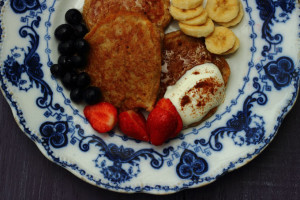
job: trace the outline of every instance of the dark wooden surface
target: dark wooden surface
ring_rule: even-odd
[[[185,190],[175,194],[163,196],[158,196],[143,194],[123,194],[112,192],[95,187],[88,184],[79,179],[64,169],[47,160],[39,151],[32,141],[25,136],[18,127],[14,120],[9,107],[1,94],[0,97],[0,200],[18,200],[24,199],[35,200],[39,199],[46,200],[69,200],[86,199],[91,200],[95,199],[104,200],[130,200],[141,199],[145,200],[152,199],[188,200],[213,199],[273,199],[285,200],[294,199],[300,199],[300,105],[299,100],[285,119],[277,135],[272,143],[255,159],[245,166],[220,178],[219,180],[207,186],[195,189]]]

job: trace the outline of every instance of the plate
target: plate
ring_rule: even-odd
[[[1,42],[0,73],[1,89],[11,108],[18,125],[48,159],[63,167],[78,177],[96,186],[114,191],[127,193],[140,192],[159,194],[173,193],[184,189],[198,187],[211,183],[224,174],[245,165],[265,149],[274,137],[283,119],[296,101],[299,87],[299,7],[296,1],[257,1],[243,0],[245,15],[241,23],[232,29],[241,40],[241,47],[237,53],[226,58],[231,68],[232,72],[227,88],[225,101],[218,109],[216,114],[198,126],[184,130],[179,136],[158,147],[126,137],[116,129],[106,134],[98,134],[89,125],[82,113],[83,105],[73,104],[69,98],[69,92],[62,87],[61,83],[51,76],[49,68],[58,59],[57,42],[53,37],[54,29],[60,24],[64,23],[64,13],[70,8],[82,8],[84,0],[0,0],[1,12]],[[176,29],[175,23],[167,31]]]

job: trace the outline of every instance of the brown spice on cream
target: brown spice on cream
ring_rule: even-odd
[[[188,104],[191,103],[190,97],[186,95],[181,99],[181,107],[183,107]]]

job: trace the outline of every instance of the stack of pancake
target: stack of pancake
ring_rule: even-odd
[[[127,110],[134,110],[142,108],[148,111],[152,110],[158,98],[162,98],[168,86],[175,84],[186,71],[197,65],[209,62],[214,63],[220,70],[226,83],[230,74],[230,70],[228,65],[224,58],[212,54],[207,51],[202,40],[189,37],[183,34],[179,31],[164,35],[164,30],[168,25],[171,19],[169,12],[169,0],[85,0],[83,12],[84,19],[90,30],[85,38],[89,43],[91,47],[91,51],[89,55],[89,64],[86,70],[90,75],[92,80],[92,84],[99,87],[103,94],[103,100],[111,103],[122,111]]]

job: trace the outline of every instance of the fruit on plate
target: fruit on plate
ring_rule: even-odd
[[[150,141],[153,145],[157,145],[157,146],[162,144],[168,139],[176,137],[182,129],[183,126],[181,118],[179,114],[174,106],[170,100],[168,99],[163,98],[158,101],[155,107],[150,113],[148,117],[146,126],[147,128],[147,132],[150,137]]]
[[[238,15],[240,7],[240,1],[238,0],[209,0],[206,5],[206,9],[210,18],[215,21],[218,22],[228,22],[234,19]]]
[[[189,25],[196,26],[202,25],[206,23],[208,19],[208,15],[206,10],[202,10],[204,11],[198,16],[194,18],[188,20],[182,21],[180,21],[181,23]]]
[[[226,27],[231,27],[237,25],[242,19],[244,15],[244,11],[242,3],[240,2],[239,12],[237,16],[235,18],[228,22],[221,22],[217,23],[219,24]]]
[[[171,138],[175,137],[179,134],[183,127],[183,123],[181,118],[176,108],[170,100],[171,99],[162,98],[157,102],[156,107],[161,108],[169,112],[176,117],[177,121],[177,127],[173,134],[172,133]]]
[[[185,20],[191,19],[196,17],[200,15],[203,11],[205,9],[201,6],[191,9],[186,10],[178,8],[172,5],[170,7],[170,13],[173,17],[175,19],[180,21]]]
[[[227,51],[233,47],[236,41],[236,37],[237,38],[233,32],[229,29],[225,27],[216,27],[213,33],[207,37],[205,39],[205,44],[207,49],[212,53],[217,54],[221,54]]]
[[[65,19],[68,23],[73,25],[80,24],[82,20],[82,16],[80,11],[76,9],[70,9],[66,12],[65,16]]]
[[[100,102],[100,103],[93,105],[89,105],[84,108],[84,114],[87,119],[91,125],[97,132],[101,133],[105,133],[110,131],[114,128],[117,123],[117,110],[112,104],[105,102]]]
[[[204,37],[205,37],[212,33],[214,30],[215,29],[214,24],[211,19],[207,19],[206,23],[202,25],[198,26],[193,26],[189,25],[179,22],[179,26],[182,31],[183,32],[187,35],[192,36],[197,38]]]
[[[149,141],[149,136],[146,130],[146,120],[142,113],[133,111],[134,110],[129,110],[127,111],[121,112],[118,117],[119,125],[120,130],[126,135],[133,138],[144,141]]]
[[[150,141],[152,144],[157,146],[161,145],[168,139],[173,135],[176,130],[178,122],[177,123],[177,118],[173,114],[168,111],[158,107],[155,107],[150,113],[147,120],[147,131],[150,136]]]
[[[174,6],[181,9],[192,9],[197,7],[201,5],[202,5],[203,1],[204,0],[172,0],[172,2],[171,2],[173,6]]]
[[[240,45],[240,41],[238,37],[236,37],[236,40],[233,47],[227,51],[221,54],[222,55],[226,55],[231,54],[235,52],[239,49]]]

